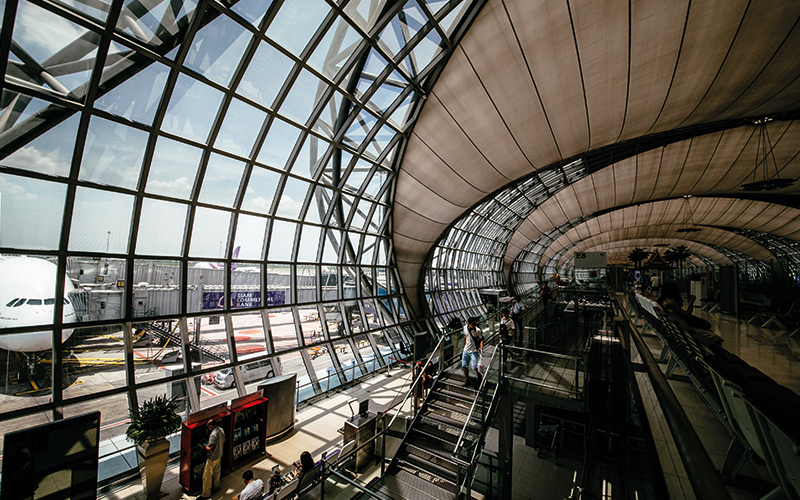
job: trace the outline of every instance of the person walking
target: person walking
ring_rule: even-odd
[[[254,479],[253,471],[248,469],[242,474],[242,478],[245,484],[244,488],[239,495],[233,497],[232,500],[261,500],[264,494],[264,482],[260,479]]]
[[[203,500],[210,499],[211,494],[219,490],[221,470],[221,464],[225,440],[225,435],[217,420],[212,419],[208,421],[207,426],[210,432],[208,443],[205,447],[207,455],[203,476],[202,493],[195,500]]]
[[[478,368],[478,362],[483,346],[483,339],[481,330],[477,325],[478,319],[474,317],[469,317],[467,325],[463,327],[464,337],[464,346],[462,356],[462,367],[465,379],[462,386],[466,387],[469,382],[469,371],[470,367],[475,370],[480,381],[481,374]]]
[[[523,328],[522,319],[526,308],[521,299],[517,294],[514,299],[515,301],[511,309],[511,316],[514,322],[516,335],[521,336],[523,332]]]

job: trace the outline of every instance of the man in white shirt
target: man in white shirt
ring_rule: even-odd
[[[232,500],[261,500],[264,493],[264,482],[260,479],[255,479],[252,470],[247,470],[243,473],[242,478],[245,483],[245,486],[238,496],[234,496]]]
[[[463,327],[464,337],[464,346],[462,356],[462,366],[465,380],[462,386],[467,386],[469,381],[469,366],[476,371],[480,380],[481,375],[478,366],[479,357],[483,347],[483,341],[481,329],[477,325],[478,320],[474,317],[469,317],[467,325]]]

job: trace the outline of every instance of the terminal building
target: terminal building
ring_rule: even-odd
[[[271,379],[293,381],[286,426],[266,431],[273,455],[305,413],[396,372],[412,387],[414,362],[430,359],[439,373],[423,400],[377,397],[381,383],[369,390],[373,413],[400,405],[403,423],[375,441],[391,449],[369,481],[348,483],[336,464],[315,482],[347,482],[342,498],[580,498],[760,498],[800,499],[800,438],[790,419],[800,410],[800,124],[800,3],[794,1],[382,0],[3,0],[0,16],[0,336],[0,436],[99,411],[98,496],[137,474],[133,444],[125,439],[130,410],[159,395],[179,399],[182,420],[250,396]],[[663,317],[650,301],[673,282],[707,325],[689,330]],[[461,366],[462,328],[469,318],[477,318],[486,341],[483,378],[465,382]],[[500,310],[512,307],[517,296],[526,308],[511,346],[500,340]],[[719,428],[698,426],[699,407]],[[177,464],[181,440],[173,435],[171,457]],[[552,465],[569,471],[553,479]],[[435,409],[451,412],[437,421]]]

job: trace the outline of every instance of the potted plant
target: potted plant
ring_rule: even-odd
[[[144,402],[138,407],[130,411],[130,425],[126,431],[126,437],[137,445],[137,458],[144,491],[148,499],[158,498],[169,455],[169,442],[166,437],[178,431],[181,427],[182,419],[177,413],[179,401],[175,398],[168,399],[162,396],[158,396]]]

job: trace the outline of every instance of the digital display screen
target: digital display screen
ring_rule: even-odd
[[[4,435],[2,474],[2,484],[0,488],[0,500],[44,499],[61,500],[97,500],[97,488],[100,412],[93,412],[88,414],[73,417],[10,433]]]

